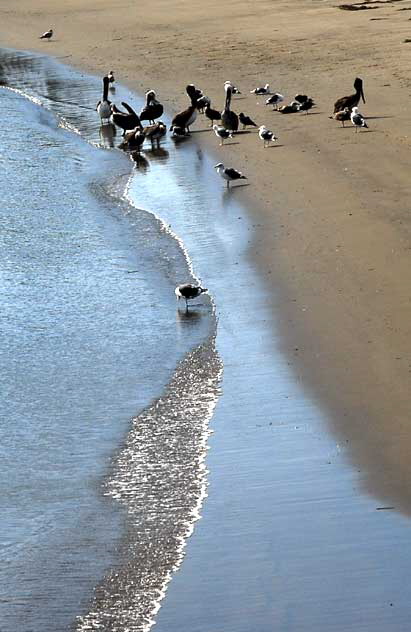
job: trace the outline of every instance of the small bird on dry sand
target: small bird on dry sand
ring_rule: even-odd
[[[188,301],[196,298],[203,293],[208,291],[207,288],[202,288],[201,286],[190,284],[182,284],[175,287],[175,292],[177,300],[184,299],[186,304],[186,313],[188,310]]]
[[[248,116],[241,112],[239,115],[239,120],[242,125],[244,130],[247,126],[257,127],[257,124]]]
[[[249,92],[257,95],[269,94],[269,85],[268,83],[263,87],[257,87]]]
[[[228,189],[231,182],[241,179],[247,179],[242,173],[238,171],[233,168],[225,168],[222,162],[214,166],[217,172],[223,179],[227,181],[227,187]]]
[[[43,35],[39,37],[39,39],[43,39],[50,40],[52,38],[53,34],[53,29],[50,28],[49,30],[44,33],[43,34]]]
[[[225,91],[226,89],[226,87],[229,86],[231,87],[232,93],[233,95],[240,94],[241,94],[241,91],[234,85],[230,81],[226,81],[224,85]]]
[[[264,147],[270,146],[269,145],[269,143],[278,140],[278,139],[272,131],[267,129],[266,126],[262,125],[259,129],[258,133],[260,138],[264,143]]]
[[[279,109],[278,108],[278,104],[284,100],[284,96],[279,93],[275,93],[267,99],[265,103],[267,105],[273,105],[275,110]]]
[[[220,146],[224,145],[223,144],[225,139],[234,137],[233,136],[232,130],[228,130],[221,126],[214,124],[213,129],[217,137],[219,137],[221,142],[220,141]]]
[[[351,116],[351,112],[349,108],[347,107],[342,110],[337,112],[333,115],[328,118],[333,119],[334,119],[338,121],[341,121],[342,125],[342,127],[345,127],[345,121],[346,121],[350,120]]]
[[[352,110],[350,118],[352,123],[355,127],[356,133],[357,133],[359,128],[361,127],[368,128],[368,126],[365,119],[359,111],[359,107],[353,107]]]

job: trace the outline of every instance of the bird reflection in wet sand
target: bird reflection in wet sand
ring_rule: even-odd
[[[150,165],[150,164],[147,158],[138,151],[130,151],[130,156],[133,161],[135,165],[135,168],[142,171],[143,172],[147,171]]]
[[[103,147],[112,148],[114,147],[114,141],[116,134],[116,130],[115,126],[111,123],[100,126],[99,132],[101,143]]]
[[[185,310],[185,311],[178,309],[176,312],[176,317],[177,323],[184,327],[186,329],[187,326],[192,327],[198,327],[199,322],[203,316],[202,310],[190,310],[192,311]]]

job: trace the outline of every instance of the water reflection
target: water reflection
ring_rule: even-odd
[[[142,171],[142,172],[146,172],[149,168],[150,164],[149,160],[142,154],[138,151],[134,151],[130,152],[130,157],[133,161],[135,165],[135,168]]]
[[[111,123],[107,125],[101,125],[99,131],[102,146],[108,148],[114,148],[114,141],[116,134],[116,130],[115,126]]]

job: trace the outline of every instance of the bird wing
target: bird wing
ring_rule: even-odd
[[[231,179],[238,179],[240,178],[242,174],[236,170],[232,168],[226,168],[225,170],[225,174]]]

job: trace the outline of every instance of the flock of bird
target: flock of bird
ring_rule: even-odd
[[[145,141],[150,141],[153,148],[160,145],[160,140],[167,134],[167,126],[160,120],[165,108],[158,100],[154,90],[147,91],[145,105],[138,115],[126,101],[121,103],[125,111],[121,110],[109,100],[109,90],[114,91],[115,75],[110,71],[103,79],[103,95],[96,108],[101,120],[102,125],[114,125],[122,130],[123,139],[119,148],[138,155]],[[192,84],[186,85],[186,93],[189,99],[189,106],[175,115],[171,123],[170,130],[172,138],[187,137],[190,133],[190,127],[195,121],[200,111],[211,122],[210,126],[223,146],[225,140],[232,138],[242,124],[243,130],[249,127],[258,128],[258,136],[266,147],[279,138],[264,125],[259,126],[247,115],[242,112],[237,115],[231,108],[232,95],[241,95],[240,90],[229,81],[224,83],[225,105],[221,112],[211,107],[211,100]],[[345,125],[345,121],[350,120],[356,131],[362,127],[368,128],[365,118],[360,114],[358,106],[361,98],[365,104],[362,79],[356,78],[354,84],[355,93],[339,99],[334,103],[334,113],[331,117]],[[249,91],[256,96],[267,95],[265,105],[272,105],[274,110],[284,114],[303,112],[307,114],[315,105],[314,100],[306,95],[298,93],[289,104],[279,106],[284,100],[284,96],[278,92],[271,93],[269,83]],[[208,290],[198,285],[187,283],[177,286],[175,292],[178,299],[184,299],[188,312],[188,302],[195,299]],[[228,189],[232,182],[248,179],[241,172],[231,167],[226,167],[220,162],[214,166],[217,173],[226,183]]]
[[[126,102],[120,103],[125,110],[121,110],[109,100],[109,90],[115,92],[115,80],[113,70],[103,78],[103,90],[102,99],[97,103],[96,108],[103,126],[109,125],[121,128],[123,137],[119,148],[130,152],[133,157],[138,156],[145,141],[151,142],[152,147],[160,147],[160,142],[167,132],[167,126],[160,119],[165,109],[158,100],[154,90],[147,91],[145,105],[139,114]],[[247,115],[241,112],[237,115],[231,108],[232,95],[241,95],[239,88],[227,80],[224,84],[225,98],[224,110],[220,111],[211,107],[211,100],[192,84],[186,85],[186,93],[189,99],[189,106],[174,116],[170,128],[171,135],[174,139],[190,135],[190,127],[195,121],[199,112],[203,113],[210,122],[210,126],[219,140],[221,145],[239,131],[240,123],[244,131],[247,127],[258,128],[258,136],[263,143],[264,148],[278,140],[277,136],[264,125],[259,126]],[[354,82],[354,93],[339,99],[335,102],[333,115],[329,117],[341,122],[343,127],[349,119],[356,130],[368,127],[365,119],[359,111],[358,105],[361,99],[365,102],[362,79],[357,77]],[[313,98],[298,93],[290,103],[282,105],[285,96],[278,92],[272,92],[268,83],[250,90],[250,94],[267,97],[265,105],[282,114],[304,112],[308,113],[315,105]],[[188,301],[195,299],[208,289],[188,283],[177,286],[175,293],[178,299],[184,299],[188,310]],[[214,166],[217,173],[227,184],[228,189],[233,181],[248,179],[241,172],[231,167],[226,167],[220,162]],[[53,35],[53,29],[50,29],[39,38],[50,41]]]
[[[123,140],[119,146],[122,150],[130,151],[133,157],[139,154],[142,147],[146,140],[151,142],[153,148],[160,146],[160,142],[167,132],[167,126],[160,119],[165,109],[158,100],[154,90],[147,91],[145,105],[139,114],[126,102],[121,103],[125,111],[121,110],[109,100],[109,89],[114,90],[115,76],[111,70],[103,79],[103,95],[96,108],[100,116],[102,125],[114,125],[122,130]],[[264,125],[258,126],[244,111],[238,114],[231,109],[232,95],[241,95],[241,91],[228,80],[224,83],[225,103],[222,111],[212,108],[211,101],[202,91],[192,84],[186,85],[186,93],[189,99],[189,106],[174,116],[170,128],[172,138],[187,137],[190,133],[190,127],[195,121],[199,112],[203,113],[210,122],[210,126],[222,145],[239,131],[239,125],[244,130],[248,127],[258,128],[258,136],[263,143],[264,148],[278,140],[278,136]],[[350,120],[356,131],[362,127],[367,128],[366,120],[359,111],[358,104],[362,98],[365,103],[362,79],[356,78],[354,84],[355,93],[337,100],[334,105],[334,113],[331,117],[345,125],[345,121]],[[285,96],[278,92],[272,92],[268,83],[250,91],[251,94],[268,97],[265,102],[266,106],[273,106],[273,110],[283,114],[302,112],[308,113],[315,105],[314,99],[304,94],[297,94],[291,102],[281,106]],[[234,168],[226,168],[221,162],[215,165],[216,172],[226,181],[228,189],[231,182],[247,178]],[[49,30],[43,37],[53,31]]]

